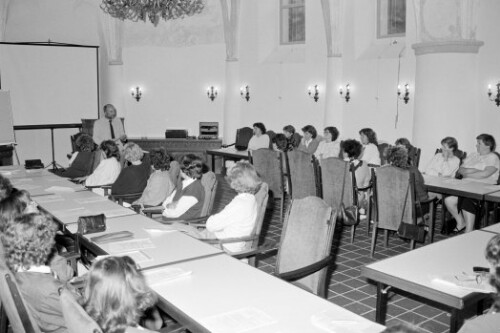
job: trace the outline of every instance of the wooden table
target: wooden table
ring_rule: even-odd
[[[95,255],[118,254],[127,254],[133,257],[138,255],[146,260],[137,262],[142,270],[160,267],[196,259],[204,258],[224,254],[223,250],[217,248],[188,236],[182,232],[169,230],[170,228],[158,222],[139,214],[117,217],[106,220],[106,232],[85,235],[81,237],[81,245]],[[90,238],[124,230],[132,232],[135,240],[146,240],[146,243],[153,244],[155,247],[147,247],[129,251],[125,250],[124,241],[120,244],[117,242],[113,243],[99,244],[93,242]],[[70,231],[76,232],[76,225],[70,226]]]
[[[500,223],[496,223],[494,224],[481,229],[481,231],[489,232],[491,233],[500,234]]]
[[[222,167],[226,166],[225,165],[225,161],[228,160],[247,160],[249,159],[248,150],[240,151],[236,150],[233,145],[230,147],[213,150],[206,150],[206,154],[211,156],[211,163],[212,169],[215,173],[215,157],[217,156],[222,158]]]
[[[226,255],[222,255],[181,263],[174,266],[192,274],[173,281],[150,286],[159,296],[159,306],[177,320],[187,326],[189,330],[194,332],[233,333],[243,332],[250,324],[250,320],[244,315],[249,313],[257,315],[255,328],[247,330],[253,333],[289,333],[298,332],[303,333],[326,332],[313,324],[313,318],[322,314],[331,320],[337,321],[337,329],[329,332],[380,332],[385,328],[326,300],[316,296],[293,285],[252,267]]]
[[[47,172],[40,171],[39,173],[30,173],[23,177],[17,177],[9,178],[13,186],[19,189],[23,189],[28,191],[32,197],[49,195],[57,193],[64,194],[80,191],[85,191],[85,189],[82,185],[71,183],[68,179],[57,176]],[[25,172],[31,171],[29,169]]]
[[[381,325],[385,323],[388,296],[387,287],[393,287],[444,305],[451,309],[450,333],[456,332],[463,323],[463,315],[480,301],[491,296],[487,294],[472,292],[458,287],[441,285],[434,282],[434,277],[472,271],[473,266],[489,267],[484,255],[484,250],[487,243],[492,237],[491,233],[478,230],[425,246],[409,252],[368,265],[361,269],[361,275],[377,283],[377,298],[376,319]]]

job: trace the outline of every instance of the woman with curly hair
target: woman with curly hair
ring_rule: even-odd
[[[361,159],[368,164],[380,166],[381,164],[380,154],[377,146],[378,146],[377,136],[375,132],[370,128],[364,128],[359,131],[360,136],[360,140],[364,147]]]
[[[9,179],[7,178],[6,178],[0,174],[0,201],[1,201],[10,195],[11,192],[13,188],[11,183]]]
[[[144,153],[140,146],[132,142],[128,142],[124,147],[123,154],[125,159],[129,164],[128,166],[124,167],[118,177],[113,184],[111,188],[112,194],[118,195],[138,193],[142,193],[146,187],[151,171],[149,160],[145,158],[143,162]],[[130,203],[134,200],[125,198],[124,202]]]
[[[171,180],[169,171],[170,167],[170,157],[166,152],[164,148],[158,148],[151,151],[150,155],[152,172],[147,182],[146,188],[145,188],[141,197],[132,203],[135,205],[141,205],[142,207],[149,206],[155,206],[159,205],[174,191],[175,187]]]
[[[229,184],[237,193],[231,202],[220,212],[209,217],[206,223],[206,229],[199,231],[195,228],[177,223],[173,225],[176,229],[184,231],[197,238],[221,239],[245,237],[251,234],[255,225],[258,213],[258,207],[255,194],[259,189],[262,182],[253,166],[247,161],[238,161],[227,173],[226,180]],[[245,246],[245,242],[239,242],[237,243],[228,243],[223,245],[224,249],[230,252],[238,252],[243,250]]]
[[[100,147],[105,157],[99,164],[92,174],[87,177],[79,177],[75,180],[83,181],[86,186],[95,186],[106,185],[114,183],[120,173],[121,169],[120,159],[120,155],[118,147],[113,140],[108,140],[101,143]]]
[[[156,302],[156,295],[147,285],[144,276],[139,272],[135,263],[130,257],[126,256],[121,257],[115,256],[109,256],[94,262],[87,275],[87,284],[85,292],[84,310],[93,318],[105,333],[124,333],[128,327],[139,327],[139,322],[144,312],[153,307]]]
[[[65,169],[58,169],[54,171],[56,175],[67,178],[73,178],[82,177],[86,176],[90,174],[92,170],[94,150],[95,150],[95,144],[91,136],[85,134],[81,134],[76,140],[76,146],[77,150],[73,153],[69,161],[69,167]]]
[[[500,325],[500,235],[495,235],[487,244],[485,252],[485,256],[490,266],[490,283],[496,290],[496,294],[494,297],[494,302],[488,313],[477,317],[469,321],[466,321],[458,333],[474,333],[478,332],[485,333],[498,333]]]
[[[53,251],[55,241],[54,239],[58,226],[46,215],[37,213],[23,215],[7,222],[4,231],[1,236],[5,251],[5,260],[8,267],[15,275],[21,293],[28,305],[41,331],[46,332],[67,332],[62,312],[59,296],[59,289],[65,285],[47,263]]]

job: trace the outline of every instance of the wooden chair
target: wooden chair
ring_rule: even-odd
[[[338,158],[333,157],[321,160],[321,173],[322,177],[323,199],[328,205],[337,211],[339,211],[341,203],[343,202],[345,207],[357,204],[357,194],[355,191],[355,181],[354,174],[349,171],[349,163]],[[353,243],[356,225],[352,225],[351,228],[351,243]],[[342,194],[342,189],[344,186],[344,191]],[[343,186],[343,181],[346,184]]]
[[[205,195],[200,217],[201,218],[211,215],[218,183],[217,179],[215,175],[212,171],[208,171],[207,173],[203,174],[201,181],[205,191]],[[157,206],[153,207],[143,208],[143,213],[147,216],[151,218],[156,214],[162,214],[163,210],[163,206]],[[170,222],[168,223],[179,222],[183,222],[187,223],[190,221],[183,221],[179,220]]]
[[[285,153],[276,151],[269,149],[259,149],[252,152],[252,163],[262,180],[268,184],[273,199],[280,199],[280,221],[283,222],[283,216],[285,196],[285,176],[283,171],[284,167],[283,158]]]
[[[19,290],[16,280],[14,276],[5,265],[2,259],[0,265],[0,295],[2,311],[1,310],[0,318],[1,326],[3,330],[7,328],[7,318],[14,333],[37,333],[41,332],[37,324],[31,314]]]
[[[390,145],[387,143],[379,143],[377,147],[379,151],[381,163],[381,165],[383,165],[387,164],[387,160],[386,151],[387,149]]]
[[[289,176],[289,192],[292,199],[300,199],[309,196],[319,196],[318,191],[316,175],[319,173],[314,169],[318,166],[313,162],[318,160],[313,159],[313,155],[300,151],[291,151],[286,153],[287,168]]]
[[[224,244],[243,242],[246,242],[244,250],[237,253],[228,253],[237,258],[244,258],[248,255],[246,254],[254,252],[258,247],[267,205],[268,199],[269,188],[267,183],[263,182],[255,196],[258,206],[258,212],[253,230],[249,236],[244,237],[221,239],[202,239],[202,241],[212,244],[218,244],[222,249]],[[188,223],[191,225],[197,227],[204,227],[207,217],[203,223]],[[249,260],[249,264],[255,267],[256,265],[255,257],[253,255]]]
[[[275,272],[277,276],[288,281],[292,281],[300,287],[322,297],[326,298],[326,279],[328,267],[332,260],[330,253],[335,227],[336,212],[324,202],[321,198],[311,196],[301,199],[293,199],[285,219],[278,251]]]
[[[407,170],[388,165],[377,169],[376,174],[372,177],[375,179],[373,195],[375,204],[377,208],[372,234],[371,255],[373,258],[376,242],[376,237],[378,229],[384,229],[385,243],[386,248],[388,244],[388,231],[397,231],[402,222],[416,225],[418,217],[424,218],[421,208],[422,204],[429,204],[431,219],[429,228],[430,236],[430,242],[433,242],[433,236],[435,220],[435,199],[429,199],[424,202],[420,202],[416,196],[415,189],[415,181],[413,175]],[[410,248],[413,249],[415,245],[415,241],[411,239]]]

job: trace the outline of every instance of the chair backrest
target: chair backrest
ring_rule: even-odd
[[[201,216],[206,216],[210,215],[212,210],[215,198],[216,190],[218,182],[215,175],[211,170],[206,173],[202,175],[201,182],[205,191],[205,195],[204,202],[202,207]]]
[[[413,147],[415,148],[414,150],[413,161],[413,165],[417,167],[418,169],[420,160],[421,153],[421,149],[419,148]]]
[[[387,164],[387,157],[386,153],[387,149],[390,145],[387,143],[381,143],[376,147],[378,148],[381,162],[381,165],[383,165]]]
[[[332,157],[321,160],[321,166],[323,197],[324,200],[331,208],[338,209],[340,205],[342,196],[342,189],[344,180],[345,178],[343,201],[346,206],[349,206],[353,204],[353,192],[352,177],[349,171],[349,163],[338,158]]]
[[[312,154],[300,151],[291,151],[287,153],[287,158],[289,170],[289,175],[290,185],[289,189],[292,199],[300,199],[309,196],[317,196],[315,172],[313,163]]]
[[[180,165],[178,161],[174,160],[170,162],[170,169],[168,170],[170,178],[174,186],[177,187],[178,184],[180,180]]]
[[[409,170],[395,167],[390,165],[387,165],[376,169],[375,175],[374,198],[377,209],[377,219],[379,228],[391,230],[397,230],[401,222],[414,223],[414,187],[412,183],[412,178]]]
[[[75,298],[69,290],[62,288],[60,291],[60,300],[64,319],[69,332],[72,333],[102,333],[101,329],[98,325],[86,312],[78,303]]]
[[[244,127],[237,130],[236,134],[235,149],[240,150],[245,150],[248,148],[248,144],[250,140],[253,135],[253,129],[249,127]]]
[[[34,320],[19,290],[14,276],[5,265],[2,259],[0,263],[0,298],[2,303],[2,307],[7,315],[11,326],[14,333],[22,332],[31,333],[39,333],[40,331],[37,324]]]
[[[263,182],[260,187],[258,191],[255,195],[255,198],[257,202],[258,208],[258,212],[253,230],[251,236],[256,236],[254,235],[260,236],[266,211],[267,204],[269,195],[269,188],[267,183]],[[247,242],[244,251],[249,250],[257,248],[259,244],[259,238],[255,239],[255,240]]]
[[[269,190],[272,192],[273,198],[282,198],[284,193],[283,157],[283,152],[279,152],[269,149],[260,149],[252,151],[252,162],[261,179],[268,184]]]
[[[90,135],[92,138],[93,136],[93,132],[94,124],[97,119],[81,119],[82,125],[82,133]]]
[[[268,147],[269,149],[273,149],[273,143],[276,136],[276,133],[273,131],[271,130],[269,130],[265,133],[268,135],[269,139],[269,147]]]
[[[335,214],[333,209],[320,198],[312,196],[301,199],[294,199],[288,209],[283,227],[280,244],[277,256],[276,271],[279,274],[295,270],[319,261],[326,258],[330,255],[335,225]],[[317,295],[322,294],[324,289],[326,280],[327,267],[317,272],[296,281],[294,282],[301,287],[312,292]]]

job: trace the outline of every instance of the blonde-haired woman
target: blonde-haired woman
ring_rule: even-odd
[[[172,226],[177,229],[184,231],[197,238],[215,238],[220,239],[235,238],[249,236],[252,232],[255,225],[258,213],[258,205],[254,194],[259,190],[261,183],[262,183],[253,165],[246,161],[239,161],[227,172],[226,180],[229,184],[237,193],[231,202],[220,212],[209,217],[206,223],[206,229],[200,232],[195,228],[177,223]],[[238,252],[243,250],[245,246],[245,242],[232,243],[224,244],[224,249],[230,252]]]
[[[94,262],[87,276],[87,286],[85,292],[85,299],[84,308],[91,318],[92,317],[105,333],[126,332],[127,327],[139,327],[139,322],[145,311],[153,308],[157,300],[156,295],[147,285],[144,276],[139,272],[135,263],[130,257],[126,256],[121,257],[113,256],[109,256]],[[162,326],[158,322],[157,326]]]

